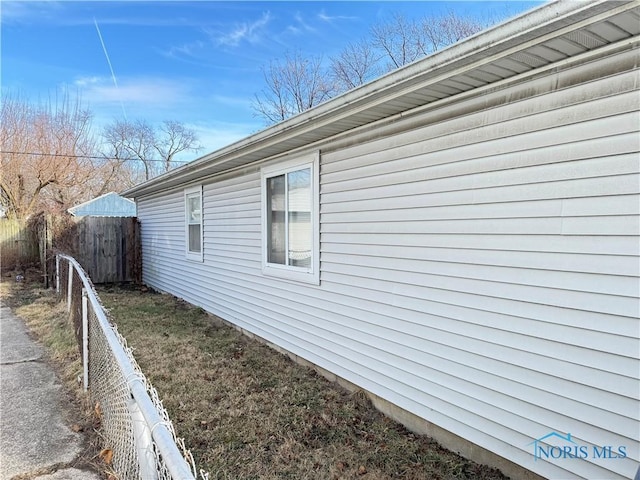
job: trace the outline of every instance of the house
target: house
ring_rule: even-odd
[[[83,203],[67,209],[71,215],[78,217],[86,216],[99,217],[136,217],[136,205],[132,200],[123,197],[114,192],[110,192]]]
[[[640,1],[560,1],[542,6],[127,191],[135,199],[142,231],[143,282],[204,308],[346,385],[368,391],[378,409],[471,459],[495,465],[513,478],[633,478],[639,466],[640,394],[639,245]],[[565,445],[544,443],[569,438]]]

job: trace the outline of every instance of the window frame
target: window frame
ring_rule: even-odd
[[[204,218],[203,205],[203,189],[201,184],[197,186],[188,188],[184,190],[184,201],[185,207],[184,211],[185,231],[185,254],[187,259],[195,261],[202,262],[204,258],[203,253],[204,247],[203,222]],[[189,226],[197,224],[189,222],[189,199],[197,196],[199,198],[200,212],[200,220],[199,224],[200,228],[200,251],[198,252],[190,250],[190,231]]]
[[[262,255],[262,273],[266,276],[270,276],[292,281],[319,285],[320,281],[319,269],[320,263],[320,237],[319,232],[320,228],[319,205],[319,151],[296,158],[295,160],[284,161],[261,168],[261,233]],[[267,215],[267,209],[269,204],[267,196],[268,192],[267,183],[268,179],[300,170],[309,168],[311,176],[310,186],[311,190],[311,210],[310,214],[311,232],[311,259],[309,268],[268,262],[268,251],[269,241],[268,237],[270,233]],[[285,217],[290,213],[286,210]],[[287,230],[286,235],[290,235]]]

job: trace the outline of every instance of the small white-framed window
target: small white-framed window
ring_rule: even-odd
[[[314,153],[295,160],[262,168],[262,238],[263,254],[262,269],[264,274],[307,283],[319,284],[319,153]]]
[[[186,255],[188,259],[203,261],[203,225],[202,202],[202,186],[198,186],[192,188],[186,189],[184,193],[185,203],[185,229]]]

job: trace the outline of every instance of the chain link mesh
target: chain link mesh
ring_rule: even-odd
[[[132,412],[134,400],[130,387],[130,382],[135,379],[142,383],[160,419],[160,423],[165,426],[173,438],[176,447],[186,462],[192,473],[192,478],[201,478],[207,480],[208,474],[202,471],[198,475],[191,452],[187,449],[182,439],[176,437],[174,427],[155,389],[143,374],[124,338],[110,319],[110,325],[104,326],[96,312],[101,311],[107,319],[107,314],[100,304],[92,301],[89,296],[87,315],[88,325],[88,364],[89,392],[91,401],[100,424],[99,431],[103,441],[103,448],[112,451],[111,468],[120,479],[133,479],[148,480],[142,470],[139,452],[146,452],[136,444],[135,419]],[[83,354],[82,309],[82,288],[87,284],[98,298],[89,279],[79,265],[73,265],[64,257],[59,257],[58,274],[60,293],[63,299],[68,299],[68,273],[72,273],[70,317],[78,342],[80,353]],[[155,441],[148,437],[151,443],[150,448],[145,451],[152,454],[152,466],[155,470],[154,476],[160,480],[172,479],[171,469]],[[128,366],[123,366],[115,353],[104,328],[110,329],[124,351]],[[148,432],[152,434],[157,425],[146,425]],[[126,378],[123,371],[133,372]]]
[[[131,394],[126,380],[123,376],[119,365],[102,331],[92,305],[89,309],[88,321],[89,331],[89,390],[92,402],[95,406],[96,414],[100,421],[100,431],[105,448],[113,450],[112,467],[122,479],[132,479],[141,478],[138,463],[132,422],[128,404]]]

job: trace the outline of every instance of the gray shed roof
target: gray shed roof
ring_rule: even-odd
[[[136,203],[129,199],[123,197],[114,192],[110,192],[83,203],[67,209],[69,213],[75,216],[96,216],[119,217],[136,217]]]
[[[640,0],[611,1],[607,0],[584,1],[560,0],[540,7],[489,29],[341,95],[311,109],[137,186],[125,192],[128,197],[139,197],[217,174],[319,142],[330,137],[353,132],[357,129],[382,119],[400,116],[451,97],[464,95],[469,92],[566,60],[597,49],[617,48],[621,44],[638,44],[640,31]]]

